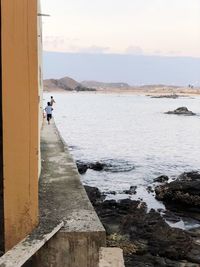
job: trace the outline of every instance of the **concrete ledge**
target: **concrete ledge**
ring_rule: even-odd
[[[51,238],[60,230],[63,225],[62,221],[60,224],[55,227],[52,231],[48,233],[44,233],[40,226],[28,236],[23,240],[6,253],[0,258],[0,267],[19,267],[24,266],[29,259],[38,252],[39,249],[44,246],[45,243]]]
[[[101,248],[100,253],[100,258],[99,267],[124,267],[123,251],[121,249],[117,248]]]
[[[53,237],[46,244],[35,256],[33,260],[32,266],[41,266],[45,267],[49,266],[58,267],[94,267],[98,266],[99,258],[99,251],[100,247],[105,246],[106,240],[106,236],[105,231],[95,211],[88,198],[80,179],[79,173],[72,157],[67,147],[63,142],[54,123],[50,125],[44,124],[43,126],[41,140],[42,172],[40,182],[40,218],[41,224],[45,227],[50,228],[62,221],[64,222],[63,228]]]

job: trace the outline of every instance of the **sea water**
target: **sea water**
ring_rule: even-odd
[[[148,193],[147,187],[152,185],[155,178],[161,175],[167,175],[172,180],[182,173],[188,171],[200,170],[200,97],[182,97],[177,99],[159,98],[158,99],[145,96],[129,94],[71,93],[52,93],[56,102],[54,107],[53,115],[57,126],[62,136],[70,148],[71,152],[76,160],[88,163],[99,161],[105,163],[110,166],[107,170],[100,172],[89,170],[81,177],[84,184],[97,187],[102,191],[108,194],[107,199],[113,198],[118,199],[127,198],[123,191],[128,189],[132,186],[137,186],[137,195],[127,196],[133,199],[141,198],[148,204],[149,208],[163,208],[163,204],[155,200],[154,195]],[[169,115],[163,113],[175,109],[182,106],[185,106],[197,114],[197,116],[187,116]],[[44,102],[48,101],[51,94],[45,92],[44,97]],[[116,195],[110,194],[111,191],[115,191]]]

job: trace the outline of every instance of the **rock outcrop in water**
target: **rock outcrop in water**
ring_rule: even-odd
[[[86,173],[88,169],[91,169],[96,171],[100,171],[104,170],[104,169],[107,165],[103,163],[99,162],[89,163],[85,163],[77,161],[76,163],[79,173],[82,174]]]
[[[175,94],[172,94],[168,95],[161,95],[155,96],[151,96],[151,98],[166,98],[175,99],[179,98],[179,95]]]
[[[200,238],[200,231],[190,232],[175,228],[171,228],[160,214],[154,210],[147,212],[147,207],[144,202],[127,199],[117,202],[114,200],[104,201],[99,190],[96,188],[85,187],[90,199],[94,206],[98,215],[102,222],[106,230],[107,236],[107,242],[108,246],[116,246],[122,248],[124,252],[126,267],[130,267],[135,266],[140,267],[147,266],[151,267],[156,266],[169,266],[181,267],[179,266],[195,267],[200,266],[200,246],[198,241]]]
[[[127,172],[131,171],[135,169],[135,167],[133,163],[118,159],[116,160],[110,159],[110,160],[91,162],[85,162],[77,161],[76,163],[79,173],[82,174],[86,173],[88,169],[90,169],[95,171],[99,171],[116,172]]]
[[[187,107],[180,107],[176,109],[177,110],[165,112],[165,114],[168,114],[181,115],[193,116],[196,115],[196,114],[189,110],[188,109]]]
[[[81,163],[77,161],[76,163],[78,171],[81,175],[87,172],[88,168],[88,165],[83,163]]]
[[[185,208],[195,208],[195,207],[200,209],[200,173],[198,172],[188,172],[180,175],[175,181],[158,186],[155,189],[156,194],[156,198],[165,202],[169,202],[175,204],[179,204],[184,205]]]
[[[162,175],[154,179],[154,182],[158,182],[161,183],[165,182],[169,180],[169,177],[165,175]]]
[[[137,191],[137,186],[130,186],[129,190],[124,190],[123,193],[126,194],[132,195],[137,193],[136,189]]]

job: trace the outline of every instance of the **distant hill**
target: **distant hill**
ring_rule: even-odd
[[[70,91],[95,91],[95,89],[91,88],[86,87],[88,86],[83,85],[80,83],[69,77],[64,77],[60,79],[48,79],[44,80],[43,85],[44,83],[44,90],[47,91],[57,91],[61,90]]]
[[[131,93],[151,95],[158,95],[162,96],[167,95],[174,96],[174,94],[192,95],[196,94],[200,95],[200,88],[191,86],[185,87],[171,85],[171,86],[167,85],[157,84],[146,85],[140,86],[131,86],[126,83],[111,83],[91,81],[84,81],[80,83],[73,79],[69,77],[65,77],[60,79],[48,79],[44,80],[44,91],[51,92],[65,91],[88,92],[93,91],[98,92],[102,92],[125,93]]]
[[[106,88],[126,88],[126,89],[130,87],[129,84],[125,83],[107,83],[103,82],[91,81],[84,81],[80,83],[84,86],[98,89],[101,88],[105,89]]]

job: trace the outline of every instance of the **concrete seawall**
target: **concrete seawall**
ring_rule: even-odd
[[[104,247],[106,242],[106,236],[105,231],[88,198],[82,183],[74,161],[67,147],[63,142],[53,121],[51,125],[44,124],[42,131],[41,142],[42,168],[42,172],[40,180],[40,218],[41,224],[47,228],[52,228],[61,222],[65,222],[63,228],[53,237],[46,244],[33,258],[33,266],[47,267],[51,266],[58,267],[94,267],[98,266],[99,258],[99,251],[100,247]]]
[[[53,121],[51,125],[43,124],[41,145],[42,165],[42,172],[39,183],[40,192],[39,193],[40,212],[39,225],[34,231],[0,258],[0,266],[3,267],[96,267],[124,267],[123,254],[122,250],[117,248],[105,248],[106,242],[106,233],[92,205],[80,180],[80,176],[77,169],[75,162],[70,154],[67,146],[62,139]]]

